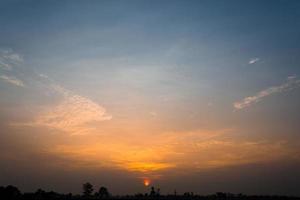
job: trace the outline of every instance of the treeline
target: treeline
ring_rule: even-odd
[[[0,185],[0,199],[3,200],[95,200],[99,199],[104,200],[149,200],[153,199],[166,200],[230,200],[289,200],[300,200],[299,197],[288,196],[268,195],[251,195],[237,194],[218,192],[214,194],[205,196],[201,195],[197,195],[192,192],[186,192],[182,194],[177,194],[176,191],[172,194],[164,195],[160,194],[160,189],[156,189],[153,187],[151,187],[149,193],[140,193],[133,195],[126,195],[120,196],[111,194],[106,187],[101,187],[95,191],[92,184],[86,183],[82,185],[83,190],[81,195],[63,194],[57,193],[53,191],[47,192],[39,188],[36,192],[28,193],[23,193],[16,187],[11,185],[4,187]]]

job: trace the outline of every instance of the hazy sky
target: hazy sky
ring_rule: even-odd
[[[149,189],[143,182],[147,180],[150,184],[161,188],[162,193],[173,193],[174,189],[179,193],[190,191],[205,194],[219,191],[254,194],[280,194],[299,195],[300,169],[300,1],[295,0],[253,1],[183,1],[168,0],[158,1],[133,0],[107,1],[78,1],[0,0],[0,185],[16,184],[22,191],[33,191],[40,187],[46,190],[80,193],[82,183],[89,181],[97,187],[104,185],[114,194],[145,192]]]

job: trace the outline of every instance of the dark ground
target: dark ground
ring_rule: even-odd
[[[253,195],[235,194],[218,192],[214,194],[205,196],[199,195],[195,195],[191,192],[187,192],[183,194],[161,195],[159,188],[157,191],[153,186],[149,192],[150,193],[141,194],[118,196],[113,195],[108,192],[107,188],[101,187],[97,192],[93,193],[93,188],[91,184],[83,184],[83,195],[64,194],[60,194],[52,191],[47,192],[39,188],[36,192],[30,193],[23,193],[16,187],[11,185],[4,187],[0,185],[0,200],[94,200],[98,199],[107,200],[220,200],[224,199],[229,200],[240,200],[238,199],[247,200],[277,200],[281,199],[286,200],[300,200],[300,197],[287,196],[267,195]]]

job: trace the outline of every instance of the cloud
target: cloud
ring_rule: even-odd
[[[216,168],[228,166],[242,165],[246,164],[255,163],[260,163],[283,159],[285,158],[294,159],[298,152],[295,152],[294,149],[290,148],[288,142],[283,140],[279,141],[263,140],[252,140],[252,141],[240,139],[224,139],[216,138],[211,140],[205,141],[195,142],[195,149],[193,154],[198,156],[198,162],[195,163],[198,169],[203,169]]]
[[[260,61],[260,58],[251,58],[248,63],[249,64],[254,64],[259,61]]]
[[[10,49],[6,50],[0,49],[0,68],[4,69],[5,70],[11,71],[14,65],[17,65],[23,62],[23,57],[19,54],[15,53]]]
[[[297,76],[290,76],[287,78],[287,82],[284,83],[278,86],[273,86],[259,92],[253,96],[249,96],[239,101],[238,101],[233,104],[235,109],[242,109],[250,106],[260,101],[264,98],[273,94],[274,94],[291,90],[300,86],[300,80],[295,77]]]
[[[23,62],[23,60],[22,56],[14,52],[10,49],[0,49],[0,69],[8,71],[12,71],[14,66],[15,66]],[[16,85],[14,86],[24,87],[24,85],[23,81],[20,80],[14,76],[0,75],[0,79],[11,84]]]
[[[15,77],[12,76],[0,75],[0,79],[8,83],[12,84],[16,86],[23,87],[25,86],[23,82],[23,81],[20,80]]]
[[[62,97],[62,99],[57,105],[48,107],[42,112],[38,115],[34,121],[29,123],[24,123],[21,125],[36,126],[42,126],[61,131],[73,135],[85,134],[94,132],[96,130],[91,123],[101,121],[110,120],[113,116],[106,114],[106,109],[90,99],[86,97],[81,96],[59,85],[55,84],[52,84],[48,87]]]
[[[211,131],[181,132],[170,132],[151,135],[140,133],[135,137],[131,133],[119,135],[110,135],[107,137],[101,137],[101,139],[91,135],[91,138],[85,138],[87,144],[60,144],[56,146],[52,146],[48,151],[48,153],[62,158],[68,161],[65,167],[70,168],[78,167],[99,168],[103,167],[120,169],[132,172],[156,176],[165,170],[180,167],[186,164],[186,159],[188,159],[195,146],[195,141],[206,141],[224,134],[230,130],[225,130]],[[189,167],[195,167],[193,162],[188,162],[192,165]],[[76,165],[72,164],[76,161]]]
[[[163,177],[165,175],[165,170],[174,170],[178,173],[184,173],[196,171],[202,171],[211,169],[255,163],[261,163],[284,159],[291,160],[297,159],[299,154],[299,150],[286,141],[280,140],[255,139],[251,140],[240,138],[232,137],[232,132],[234,135],[234,129],[222,129],[218,130],[198,130],[187,132],[167,132],[150,135],[139,134],[138,138],[134,138],[135,143],[132,136],[127,134],[122,136],[112,135],[108,137],[96,137],[91,135],[91,138],[85,138],[86,144],[76,142],[72,144],[60,144],[52,146],[44,152],[61,158],[66,161],[63,167],[68,168],[84,168],[95,169],[104,168],[125,170],[131,172],[150,177]]]
[[[10,123],[14,126],[31,126],[35,127],[42,126],[72,134],[86,134],[95,131],[95,122],[109,120],[113,117],[107,114],[105,108],[88,98],[77,94],[61,86],[44,74],[39,74],[34,72],[30,74],[27,73],[30,80],[30,84],[45,91],[49,94],[60,97],[61,101],[55,105],[51,106],[43,107],[43,109],[36,117],[33,121],[22,123]],[[13,67],[23,62],[23,59],[21,55],[16,53],[10,49],[0,49],[0,68],[17,74],[19,69],[13,69]],[[24,87],[24,83],[20,80],[13,76],[0,75],[0,79],[14,85]]]
[[[152,111],[148,113],[151,115],[149,116],[155,117],[159,114],[156,113],[158,112]]]

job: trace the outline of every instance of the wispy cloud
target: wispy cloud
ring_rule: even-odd
[[[20,80],[13,76],[0,75],[0,79],[8,83],[12,84],[16,86],[23,87],[25,86],[23,82],[23,81]]]
[[[258,57],[254,58],[251,58],[248,63],[249,64],[254,64],[259,61],[260,61],[260,58],[256,58]]]
[[[13,67],[18,65],[23,62],[23,59],[21,55],[14,52],[13,50],[9,49],[0,49],[0,70],[11,71],[13,70]],[[24,87],[24,84],[22,80],[20,80],[14,76],[10,76],[3,74],[4,75],[0,75],[0,79],[8,83],[15,85],[15,86]]]
[[[65,167],[70,168],[78,167],[97,168],[107,167],[111,169],[116,168],[138,173],[152,177],[154,176],[158,177],[163,175],[164,170],[180,169],[181,173],[185,173],[185,169],[190,169],[187,171],[199,171],[217,168],[255,163],[260,163],[283,159],[295,159],[299,153],[287,141],[281,140],[246,140],[242,138],[223,137],[234,133],[234,129],[225,129],[223,130],[197,130],[189,132],[170,132],[151,135],[140,135],[135,139],[135,143],[132,142],[132,137],[125,135],[120,139],[115,139],[119,136],[114,135],[110,137],[96,138],[91,138],[87,144],[61,144],[50,148],[47,153],[61,157],[67,161]]]
[[[151,115],[149,116],[156,117],[157,116],[157,112],[153,111],[152,111],[148,113]]]
[[[80,145],[76,144],[60,145],[50,148],[48,153],[68,158],[67,160],[76,161],[76,165],[82,167],[104,167],[124,169],[128,171],[151,175],[159,175],[161,171],[178,167],[186,164],[185,159],[188,159],[189,155],[194,152],[195,146],[195,141],[202,141],[209,140],[229,132],[229,128],[228,130],[212,131],[180,132],[172,132],[150,135],[140,134],[135,137],[131,134],[121,135],[122,136],[112,135],[109,137],[102,137],[100,142],[98,137],[93,139],[88,144]],[[74,167],[73,163],[69,161],[70,167]],[[188,162],[193,166],[194,162]]]
[[[19,64],[23,62],[23,57],[21,55],[16,53],[10,49],[4,49],[6,50],[0,49],[0,68],[5,69],[3,70],[8,70],[8,71],[12,70],[13,66]]]
[[[253,96],[248,96],[241,100],[236,102],[233,104],[235,109],[242,109],[250,106],[260,101],[264,98],[273,94],[274,94],[291,90],[300,86],[300,80],[295,77],[297,76],[290,76],[287,78],[287,82],[284,83],[278,86],[273,86],[259,92]]]
[[[37,116],[33,121],[24,123],[11,123],[11,125],[18,126],[42,126],[72,134],[84,134],[89,133],[95,130],[92,123],[107,120],[109,120],[113,117],[107,114],[105,108],[88,98],[77,94],[61,86],[44,74],[38,74],[34,72],[29,75],[28,76],[34,86],[39,88],[61,98],[61,101],[55,105],[45,107]],[[19,68],[14,69],[14,67],[23,62],[22,56],[9,49],[0,49],[0,69],[10,71],[10,73],[18,73]],[[0,79],[11,84],[22,87],[25,86],[23,82],[14,76],[0,75]]]
[[[55,92],[63,98],[57,105],[48,107],[36,117],[36,119],[32,122],[19,124],[19,125],[36,126],[42,126],[61,131],[73,135],[92,133],[95,129],[92,124],[94,122],[109,120],[113,117],[106,113],[106,109],[98,104],[92,100],[86,97],[81,96],[59,85],[55,84],[51,84],[48,88]]]

